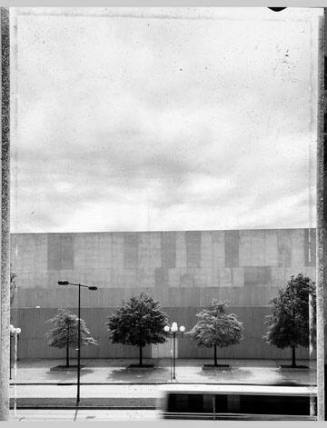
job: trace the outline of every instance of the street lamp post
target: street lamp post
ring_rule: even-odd
[[[175,362],[176,358],[176,336],[179,331],[182,335],[184,333],[185,329],[183,325],[179,327],[178,328],[177,322],[172,322],[171,326],[167,325],[164,327],[164,331],[171,334],[173,339],[173,353],[172,364],[171,377],[171,381],[176,380],[176,366]]]
[[[21,332],[21,329],[19,328],[15,328],[11,323],[10,325],[10,368],[10,374],[9,379],[12,380],[12,348],[11,337],[14,337],[14,360],[16,363],[17,355],[17,341],[19,336]]]
[[[70,285],[74,286],[78,286],[78,338],[77,359],[77,392],[76,403],[78,407],[80,400],[80,366],[81,352],[80,354],[81,346],[81,327],[80,323],[81,301],[81,287],[87,288],[90,290],[97,290],[97,286],[89,286],[78,283],[74,283],[67,281],[58,281],[58,285],[65,286]]]
[[[11,323],[10,325],[10,355],[9,359],[10,365],[10,370],[9,379],[12,380],[12,339],[14,326]]]

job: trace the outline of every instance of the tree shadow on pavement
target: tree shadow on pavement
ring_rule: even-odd
[[[167,382],[170,376],[170,372],[168,368],[154,367],[152,368],[141,369],[135,368],[123,368],[115,369],[109,372],[107,379],[110,380],[118,380],[126,382],[144,383],[153,382]]]
[[[199,371],[200,375],[207,378],[207,380],[214,381],[218,383],[245,384],[285,386],[299,385],[302,383],[295,379],[289,379],[282,376],[279,372],[275,371],[271,372],[263,370],[258,373],[250,369],[240,368],[233,368],[232,370],[216,369],[209,370],[203,371]]]
[[[214,368],[211,370],[200,370],[199,373],[201,376],[218,381],[221,383],[238,383],[236,382],[250,383],[254,378],[253,371],[249,369],[239,368],[232,368],[227,369],[221,368]],[[265,383],[266,377],[261,380]]]
[[[77,373],[77,369],[73,369],[71,370],[50,371],[46,372],[46,375],[49,380],[54,380],[54,379],[59,381],[64,380],[68,380],[72,379],[72,380],[76,379]],[[82,377],[85,375],[90,374],[94,372],[92,369],[84,368],[82,368],[80,372],[80,376]]]

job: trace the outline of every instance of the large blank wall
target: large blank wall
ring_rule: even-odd
[[[12,269],[16,274],[17,290],[13,306],[19,308],[39,306],[57,308],[64,304],[70,307],[76,305],[76,288],[63,289],[57,286],[58,279],[98,286],[97,293],[83,292],[82,305],[86,307],[112,307],[120,305],[122,300],[146,290],[166,307],[205,306],[213,297],[229,301],[231,305],[248,306],[267,305],[289,278],[301,272],[315,279],[315,229],[282,229],[277,230],[260,230],[181,232],[92,233],[60,234],[14,234],[11,238],[11,259]]]
[[[265,316],[270,313],[270,307],[231,307],[227,310],[236,314],[239,320],[243,322],[245,328],[243,341],[239,345],[235,345],[219,350],[219,355],[223,358],[280,359],[290,358],[290,350],[281,350],[273,346],[266,344],[262,337],[265,332]],[[66,352],[47,346],[46,333],[52,325],[46,321],[55,315],[56,310],[49,308],[38,309],[32,308],[27,308],[12,311],[12,320],[14,324],[22,329],[19,346],[19,357],[23,359],[28,358],[64,358]],[[115,344],[111,344],[108,339],[107,330],[105,324],[107,318],[116,308],[83,308],[81,316],[86,322],[94,338],[98,340],[98,346],[87,346],[82,348],[82,355],[86,358],[138,358],[138,352],[136,347]],[[176,321],[181,325],[185,325],[186,329],[190,330],[196,321],[195,315],[200,308],[191,307],[189,308],[165,308],[161,309],[168,315],[170,321]],[[198,347],[190,339],[184,336],[179,342],[178,351],[179,358],[212,358],[212,350]],[[299,358],[308,358],[307,349],[299,348],[298,353]],[[148,346],[143,353],[145,357],[151,357],[151,350]],[[71,309],[77,314],[77,309]]]

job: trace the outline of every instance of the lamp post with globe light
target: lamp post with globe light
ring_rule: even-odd
[[[10,376],[9,378],[11,381],[12,377],[12,350],[11,337],[14,337],[14,361],[16,361],[17,357],[17,339],[21,332],[21,329],[19,328],[15,328],[11,323],[10,325],[10,367]]]
[[[77,359],[78,360],[77,367],[77,394],[76,403],[78,407],[80,400],[80,363],[81,355],[80,351],[81,345],[81,327],[80,322],[81,300],[81,287],[86,288],[93,291],[93,290],[97,290],[97,286],[89,286],[78,283],[74,283],[67,281],[58,281],[58,285],[65,286],[71,285],[74,286],[78,286],[78,338]]]
[[[168,334],[172,334],[171,335],[173,339],[173,355],[172,362],[171,381],[176,380],[176,369],[175,365],[176,355],[176,336],[179,331],[182,335],[185,331],[185,327],[183,325],[179,327],[178,326],[177,322],[173,321],[171,325],[167,325],[164,327],[164,331]]]

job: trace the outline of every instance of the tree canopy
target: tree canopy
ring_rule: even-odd
[[[140,365],[142,365],[142,349],[145,345],[150,344],[163,343],[166,339],[166,334],[163,329],[167,322],[167,316],[160,309],[159,302],[155,301],[152,297],[145,293],[142,293],[138,296],[131,297],[128,301],[123,303],[121,307],[112,315],[108,319],[107,325],[110,339],[113,343],[117,343],[138,346],[140,351]]]
[[[288,282],[286,288],[279,290],[279,295],[272,300],[272,314],[267,316],[266,323],[268,326],[267,333],[265,337],[268,343],[272,344],[280,348],[303,346],[308,348],[309,344],[310,332],[315,339],[315,326],[316,296],[314,283],[308,278],[299,273],[296,277],[292,276]],[[312,297],[312,322],[311,333],[309,327],[309,297],[310,293]]]
[[[10,305],[12,305],[15,297],[16,285],[16,273],[15,273],[11,271],[10,274]]]
[[[272,314],[266,317],[267,332],[264,337],[267,343],[274,345],[281,349],[291,347],[294,351],[297,346],[309,347],[310,335],[312,342],[315,346],[315,329],[316,307],[316,296],[315,285],[310,278],[298,273],[298,276],[292,276],[284,289],[280,289],[277,297],[272,300]],[[310,326],[309,303],[309,296],[311,295],[312,313],[311,324]],[[293,365],[295,365],[295,353],[293,359]]]
[[[192,329],[187,333],[195,341],[197,345],[209,348],[214,348],[214,365],[217,366],[217,347],[226,347],[234,344],[238,344],[243,338],[243,324],[238,320],[236,315],[226,313],[227,303],[220,303],[215,298],[210,305],[199,312],[196,316],[199,319]]]
[[[215,298],[210,305],[199,312],[196,316],[199,319],[192,329],[188,333],[197,344],[198,346],[211,347],[215,346],[224,347],[239,343],[243,336],[243,326],[235,314],[230,314],[226,313],[227,303],[219,303]]]
[[[66,348],[66,365],[69,366],[69,348],[78,346],[78,319],[77,315],[65,309],[59,309],[55,316],[47,321],[48,323],[52,323],[53,327],[47,332],[48,344],[50,346],[60,348]],[[90,344],[97,345],[97,341],[92,337],[89,330],[86,325],[85,321],[81,318],[80,323],[80,332],[81,346]]]

